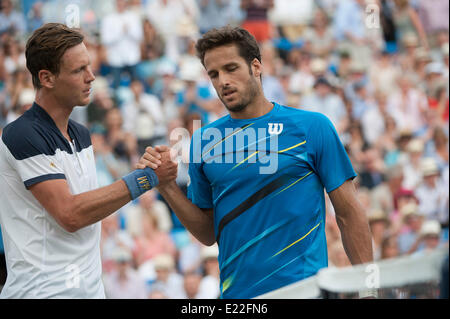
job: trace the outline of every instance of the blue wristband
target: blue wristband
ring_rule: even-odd
[[[159,181],[157,176],[153,169],[147,167],[144,169],[138,169],[134,171],[129,174],[122,177],[126,184],[130,192],[132,200],[136,199],[138,197],[142,194],[154,187],[158,185]]]

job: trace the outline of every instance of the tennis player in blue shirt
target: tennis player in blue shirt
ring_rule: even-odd
[[[190,182],[187,198],[174,182],[159,184],[158,189],[187,229],[206,246],[218,242],[222,298],[251,298],[314,275],[322,268],[327,267],[327,249],[325,233],[325,190],[329,195],[335,210],[345,249],[352,264],[372,262],[371,239],[365,213],[357,199],[352,180],[356,174],[334,127],[327,117],[319,113],[304,111],[269,102],[264,96],[261,83],[262,64],[258,46],[254,38],[244,29],[226,27],[208,32],[197,43],[198,54],[221,100],[229,111],[228,115],[196,131],[191,140],[189,170]],[[138,166],[157,168],[159,154],[169,149],[165,146],[147,149]]]

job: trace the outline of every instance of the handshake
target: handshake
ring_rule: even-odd
[[[151,147],[147,147],[145,152],[140,159],[135,168],[138,169],[143,169],[147,167],[152,168],[157,176],[159,181],[158,186],[161,186],[175,181],[177,176],[178,163],[175,160],[175,150],[170,148],[166,146],[156,146],[155,148]]]

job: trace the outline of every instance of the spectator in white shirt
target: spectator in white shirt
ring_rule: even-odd
[[[145,94],[143,84],[138,80],[133,80],[130,86],[133,98],[123,106],[122,111],[124,122],[123,124],[124,130],[136,136],[138,145],[138,153],[143,155],[146,147],[165,143],[165,138],[167,131],[166,121],[161,106],[160,100],[154,95],[146,93]]]
[[[135,78],[135,68],[141,58],[140,44],[143,38],[143,30],[141,18],[135,12],[128,9],[128,0],[116,0],[116,11],[106,16],[101,22],[100,34],[102,43],[106,49],[106,58],[111,70],[113,77],[113,87],[118,88],[120,84],[122,73],[128,72],[132,80]]]
[[[415,193],[419,201],[419,212],[424,215],[427,220],[436,220],[443,224],[448,223],[449,214],[448,213],[448,208],[449,188],[440,177],[440,172],[436,162],[433,158],[424,158],[421,164],[421,170],[423,177],[423,181],[416,189]]]
[[[201,255],[205,276],[201,279],[198,290],[197,297],[199,299],[215,299],[219,298],[220,294],[220,272],[218,260],[218,248],[216,244],[212,246],[206,246],[202,247]]]
[[[418,139],[414,139],[409,142],[407,146],[407,150],[408,154],[406,162],[403,168],[405,178],[403,181],[403,187],[410,190],[414,189],[419,185],[422,180],[421,165],[421,161],[423,154],[424,148],[424,144],[422,140]]]
[[[388,100],[388,106],[387,108],[391,115],[395,120],[399,130],[409,130],[414,131],[422,127],[424,123],[424,118],[423,114],[427,107],[427,100],[423,93],[411,86],[410,79],[405,75],[398,80],[399,90],[391,95]]]
[[[0,4],[0,35],[5,32],[9,32],[10,34],[20,36],[24,35],[26,28],[26,22],[25,18],[21,12],[14,10],[13,4],[11,0],[3,0]]]
[[[185,274],[184,275],[184,285],[183,285],[186,299],[199,299],[198,296],[199,288],[202,278],[200,274],[196,272],[189,272]]]
[[[367,108],[364,112],[361,118],[361,122],[364,135],[368,143],[372,145],[376,145],[376,144],[386,131],[386,95],[380,92],[376,92],[373,97],[373,99],[369,99],[368,103],[366,104]]]
[[[153,0],[147,4],[146,12],[149,20],[165,41],[165,55],[173,61],[177,61],[181,53],[178,42],[179,36],[180,29],[181,24],[193,26],[199,15],[199,9],[196,0]]]
[[[153,258],[152,260],[156,274],[156,281],[151,285],[150,290],[150,294],[155,291],[157,291],[161,293],[169,299],[182,299],[186,297],[183,284],[184,282],[183,277],[175,271],[175,262],[172,256],[167,254],[160,254]]]
[[[130,263],[132,259],[131,253],[126,249],[121,247],[117,247],[114,252],[114,258],[116,265],[116,269],[109,274],[105,275],[104,280],[106,298],[113,299],[147,299],[147,294],[144,280],[138,275],[136,271],[132,268]]]
[[[338,132],[343,132],[348,124],[346,108],[340,96],[332,92],[332,87],[328,80],[324,78],[319,78],[314,85],[314,91],[310,94],[304,97],[301,101],[300,108],[310,111],[319,112],[327,116],[334,124]]]

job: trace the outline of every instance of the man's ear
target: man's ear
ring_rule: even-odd
[[[54,87],[56,79],[56,77],[54,74],[47,70],[40,70],[38,74],[39,80],[42,86],[43,87],[50,88],[50,89]]]
[[[261,62],[257,59],[256,58],[252,61],[251,65],[252,71],[255,77],[259,78],[261,76],[263,68]]]

